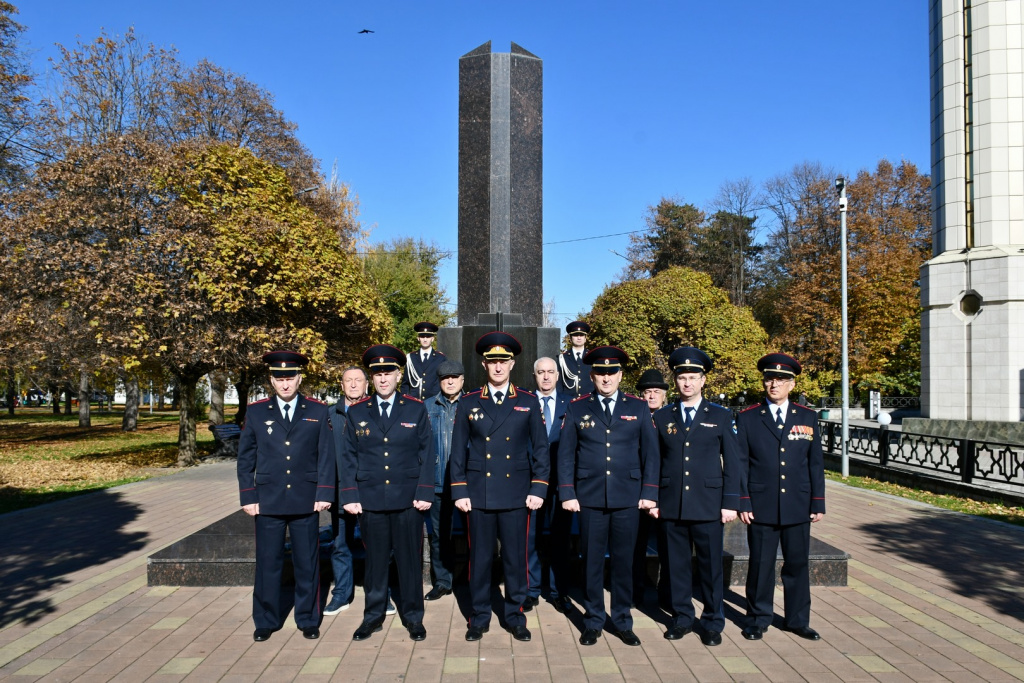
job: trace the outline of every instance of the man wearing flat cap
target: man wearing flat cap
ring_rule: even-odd
[[[531,639],[522,606],[527,597],[528,571],[526,558],[529,511],[541,508],[548,488],[549,462],[547,434],[536,396],[512,384],[509,378],[517,356],[522,350],[520,343],[510,334],[497,331],[485,334],[476,342],[476,352],[482,356],[487,382],[481,389],[466,394],[461,398],[453,432],[450,464],[452,495],[457,508],[468,515],[471,605],[466,640],[477,641],[488,631],[491,617],[491,569],[495,540],[500,540],[505,579],[504,616],[506,626],[516,640],[527,641]]]
[[[703,351],[693,347],[681,347],[673,351],[669,359],[680,399],[654,414],[661,458],[659,506],[651,513],[659,520],[659,547],[668,583],[668,594],[672,622],[663,637],[676,641],[694,630],[696,616],[693,605],[692,557],[695,557],[702,609],[699,636],[706,646],[721,645],[724,626],[723,532],[725,523],[735,520],[741,505],[742,482],[737,440],[731,410],[702,399],[702,391],[713,362]]]
[[[749,623],[741,633],[747,640],[760,640],[772,621],[776,555],[781,542],[783,561],[781,576],[784,593],[784,628],[805,639],[818,640],[820,635],[809,626],[811,598],[809,576],[810,525],[823,517],[825,512],[825,485],[823,456],[816,412],[788,400],[802,367],[796,359],[782,353],[773,353],[760,358],[758,368],[763,374],[766,399],[738,414],[737,421],[740,461],[749,494],[749,506],[739,515],[747,526],[750,558],[746,589]]]
[[[627,645],[636,646],[642,644],[632,629],[631,605],[633,580],[632,569],[640,511],[646,512],[657,505],[659,465],[656,434],[646,401],[619,391],[623,367],[628,361],[627,353],[615,347],[605,346],[590,351],[583,361],[589,365],[595,392],[570,403],[564,418],[558,451],[559,496],[564,509],[579,513],[580,531],[584,569],[584,628],[579,641],[582,645],[595,645],[605,626],[606,619],[610,620],[609,632],[617,636]],[[605,552],[610,554],[611,611],[606,615],[603,586]]]
[[[570,347],[558,356],[560,390],[566,392],[570,397],[574,398],[592,393],[594,386],[584,359],[587,353],[585,346],[590,329],[589,324],[584,321],[573,321],[566,326],[566,331],[570,339]]]
[[[390,345],[380,344],[367,349],[361,358],[371,377],[376,394],[352,406],[347,410],[345,436],[339,477],[340,497],[346,513],[360,515],[359,523],[366,551],[364,582],[365,603],[363,621],[353,635],[353,640],[364,640],[382,628],[388,601],[388,578],[390,559],[393,552],[398,573],[400,596],[399,612],[412,640],[421,642],[425,637],[421,556],[423,513],[432,506],[434,487],[434,444],[425,407],[417,398],[397,393],[406,357],[400,350]]]
[[[426,401],[426,407],[430,422],[435,444],[434,497],[429,516],[430,526],[431,565],[433,572],[433,585],[424,600],[433,601],[451,593],[454,553],[451,536],[454,507],[451,494],[449,463],[454,423],[464,384],[464,365],[458,361],[449,359],[442,362],[437,371],[441,391]]]
[[[651,582],[647,572],[647,563],[648,553],[652,538],[655,537],[657,524],[655,519],[648,514],[641,513],[633,563],[633,605],[643,605],[646,587]],[[666,405],[668,385],[658,369],[647,369],[641,375],[636,386],[638,393],[647,403],[652,415]],[[658,588],[660,602],[667,604],[667,570],[659,552],[659,563],[661,567]]]
[[[439,328],[435,323],[425,321],[414,324],[414,329],[416,333],[420,348],[408,354],[401,391],[423,401],[437,394],[439,390],[437,370],[446,359],[446,355],[432,348]]]
[[[241,504],[244,511],[255,518],[256,550],[256,570],[253,597],[254,641],[266,641],[285,622],[280,603],[281,573],[285,552],[285,532],[290,536],[294,571],[294,621],[306,639],[318,639],[321,617],[319,595],[319,512],[329,508],[335,497],[336,465],[328,406],[298,393],[302,378],[299,370],[309,362],[304,355],[288,351],[275,351],[262,356],[270,369],[270,380],[275,396],[250,404],[240,437],[237,464]]]

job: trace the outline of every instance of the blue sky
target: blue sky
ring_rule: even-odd
[[[119,34],[131,25],[144,40],[177,50],[188,64],[204,57],[268,89],[328,173],[336,160],[340,176],[360,198],[360,218],[374,242],[401,236],[421,236],[454,253],[457,246],[457,122],[459,57],[489,40],[494,51],[508,52],[511,40],[544,59],[544,234],[546,243],[641,230],[647,208],[666,196],[706,206],[723,181],[749,177],[757,184],[804,161],[819,161],[850,175],[883,159],[913,161],[924,173],[929,170],[928,5],[920,0],[660,2],[483,2],[277,2],[105,0],[36,0],[17,3],[37,70],[44,73],[55,44],[94,39],[102,29]],[[621,236],[544,246],[545,300],[554,299],[557,319],[563,324],[589,308],[602,289],[620,273],[629,238]],[[457,269],[454,256],[442,267],[443,282],[455,306]]]

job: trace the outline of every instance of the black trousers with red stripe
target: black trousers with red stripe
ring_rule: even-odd
[[[610,557],[610,620],[612,627],[619,631],[631,630],[633,625],[630,607],[632,600],[632,574],[633,558],[639,521],[639,511],[637,507],[625,508],[599,508],[581,507],[579,515],[581,545],[584,567],[584,627],[600,630],[605,627],[606,617],[603,580],[606,551]]]
[[[526,507],[504,510],[482,510],[474,507],[468,514],[469,546],[470,565],[469,578],[471,597],[471,611],[468,621],[470,626],[487,627],[491,618],[491,581],[493,554],[496,540],[500,539],[505,588],[504,597],[504,620],[507,627],[526,624],[526,618],[522,611],[522,604],[527,596],[528,572],[527,540],[529,511]]]
[[[299,629],[319,626],[321,618],[319,563],[319,512],[302,515],[269,515],[259,514],[255,518],[256,552],[256,566],[253,599],[253,616],[255,627],[276,630],[282,627],[284,619],[280,601],[282,573],[285,551],[285,532],[287,528],[291,543],[295,583],[294,594],[294,620]]]
[[[366,552],[364,578],[364,621],[369,622],[384,618],[388,599],[388,582],[390,562],[393,553],[398,574],[400,598],[398,607],[405,624],[421,623],[424,615],[422,562],[423,515],[411,506],[402,510],[386,511],[363,511],[360,517],[361,532]]]

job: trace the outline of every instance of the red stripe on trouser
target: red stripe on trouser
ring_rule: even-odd
[[[528,509],[527,514],[525,553],[525,572],[527,588],[527,596],[529,596],[530,584],[530,574],[529,570],[530,554],[530,544],[529,540],[530,532],[530,522],[533,511]],[[522,612],[522,605],[520,605],[520,612]]]
[[[472,586],[472,543],[469,518],[469,512],[464,512],[465,518],[465,526],[468,552],[467,567],[467,578]],[[470,616],[468,620],[468,625],[472,627],[472,616]]]

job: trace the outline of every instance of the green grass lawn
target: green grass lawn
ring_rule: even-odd
[[[178,412],[164,411],[151,414],[145,409],[140,413],[137,432],[121,432],[122,413],[118,410],[110,413],[92,412],[92,427],[79,428],[77,415],[53,415],[49,407],[39,408],[19,408],[13,417],[3,413],[0,417],[0,514],[92,491],[178,471],[177,465]],[[203,419],[197,423],[197,448],[199,456],[213,451],[213,438]]]

